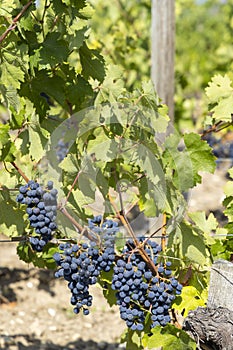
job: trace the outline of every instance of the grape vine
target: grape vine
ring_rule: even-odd
[[[210,266],[216,257],[223,257],[229,260],[232,254],[232,243],[228,235],[232,227],[232,185],[228,187],[225,202],[229,225],[221,228],[213,216],[202,212],[187,214],[187,205],[183,194],[201,182],[202,171],[213,173],[216,166],[211,140],[207,143],[204,136],[193,132],[180,135],[171,128],[167,108],[158,97],[151,82],[142,82],[139,90],[131,92],[125,90],[122,71],[103,57],[90,33],[90,16],[93,9],[86,1],[29,1],[23,6],[19,0],[4,1],[4,9],[0,8],[2,23],[0,37],[1,62],[0,71],[1,84],[0,89],[1,116],[0,133],[0,230],[11,240],[19,241],[17,252],[21,260],[39,267],[56,268],[55,277],[64,279],[71,294],[70,301],[75,313],[82,313],[86,316],[90,313],[92,304],[91,286],[99,283],[110,306],[118,304],[120,315],[127,327],[125,343],[128,349],[152,349],[158,346],[182,346],[182,326],[176,317],[176,311],[185,316],[196,307],[206,305]],[[232,124],[231,110],[233,91],[230,78],[217,75],[207,89],[211,113],[206,124],[211,127]],[[197,348],[193,340],[186,333],[185,344],[191,349]],[[232,147],[228,147],[227,154],[232,157]],[[224,236],[223,240],[218,239],[218,234]]]

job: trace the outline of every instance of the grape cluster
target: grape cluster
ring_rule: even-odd
[[[158,255],[162,248],[156,242],[149,240],[144,244],[144,249],[157,268],[158,272],[154,276],[151,271],[135,247],[133,240],[128,240],[122,253],[122,257],[118,260],[114,269],[112,284],[112,289],[116,290],[117,304],[119,305],[121,318],[125,321],[127,326],[133,330],[143,331],[146,314],[150,312],[151,324],[152,328],[158,325],[164,326],[170,321],[169,310],[176,295],[181,294],[182,286],[175,278],[171,276],[170,262],[162,263],[158,263]],[[140,238],[139,241],[144,242],[145,238]]]
[[[69,148],[69,144],[68,142],[64,142],[64,140],[62,139],[60,139],[57,144],[56,149],[56,155],[59,162],[61,162],[66,156],[68,152]]]
[[[55,253],[53,257],[57,264],[60,268],[55,272],[55,277],[62,277],[68,281],[68,286],[72,294],[70,302],[74,307],[74,311],[77,315],[82,309],[84,315],[89,315],[89,308],[92,304],[92,297],[89,292],[89,286],[97,283],[97,279],[101,271],[109,271],[115,258],[114,250],[110,247],[106,247],[103,251],[98,248],[95,242],[85,243],[80,244],[69,244],[71,243],[62,244],[58,247],[63,253]]]
[[[16,201],[27,206],[26,210],[31,227],[34,228],[37,235],[30,237],[29,240],[33,249],[39,252],[42,251],[43,247],[52,239],[52,234],[57,228],[56,222],[57,204],[57,190],[53,188],[53,182],[49,180],[45,189],[36,182],[31,179],[27,184],[19,188],[19,193],[16,198]]]
[[[104,220],[103,222],[103,219],[101,215],[97,216],[93,218],[88,220],[88,226],[90,230],[96,234],[97,234],[101,241],[101,245],[104,247],[114,247],[115,240],[116,234],[119,230],[118,223],[110,219]]]
[[[213,150],[213,154],[219,159],[231,159],[233,163],[233,147],[232,132],[231,134],[230,132],[226,134],[225,138],[217,138],[212,134],[214,133],[207,133],[203,138],[209,145]]]

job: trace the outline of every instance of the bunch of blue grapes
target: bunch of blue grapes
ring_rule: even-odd
[[[232,132],[228,132],[225,136],[226,137],[217,138],[212,134],[214,133],[207,133],[203,138],[209,145],[213,150],[213,154],[219,159],[217,160],[226,159],[231,159],[232,163],[233,161],[233,139]]]
[[[53,257],[59,267],[55,274],[55,277],[62,277],[68,282],[68,286],[72,294],[70,301],[74,307],[74,311],[77,315],[82,310],[84,315],[89,315],[89,308],[92,304],[92,297],[89,292],[89,286],[97,283],[98,276],[100,275],[101,271],[109,271],[115,259],[115,255],[111,247],[108,246],[103,250],[93,242],[78,244],[72,244],[68,243],[59,245],[59,249],[63,252],[59,253],[55,253]]]
[[[112,247],[114,251],[114,246],[115,242],[116,234],[119,231],[118,222],[114,221],[110,219],[103,220],[102,216],[98,215],[93,218],[88,220],[88,226],[91,231],[92,232],[98,235],[102,247]]]
[[[173,277],[170,268],[171,264],[169,261],[162,263],[158,263],[158,256],[162,247],[155,242],[150,240],[145,241],[145,237],[138,240],[142,243],[145,242],[144,249],[157,268],[158,272],[154,275],[139,253],[132,239],[127,241],[126,245],[122,253],[122,257],[117,260],[112,279],[112,289],[116,291],[117,303],[119,306],[121,318],[125,321],[127,326],[132,330],[143,331],[145,322],[146,316],[150,312],[151,326],[152,328],[158,325],[164,326],[171,321],[169,311],[175,296],[180,294],[183,286]]]
[[[32,248],[36,251],[41,252],[43,248],[52,238],[52,234],[57,228],[56,222],[57,208],[57,197],[58,191],[53,188],[53,181],[48,181],[46,188],[44,188],[34,181],[30,180],[27,184],[19,188],[19,193],[16,198],[16,201],[27,206],[26,211],[27,212],[30,225],[35,231],[36,235],[29,238]]]
[[[66,156],[68,152],[69,148],[69,144],[68,142],[64,142],[64,140],[62,139],[60,139],[57,144],[56,149],[56,155],[59,162],[61,162]]]

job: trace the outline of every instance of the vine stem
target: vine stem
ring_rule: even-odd
[[[28,184],[29,180],[29,179],[21,169],[17,166],[15,162],[11,162],[11,163],[13,166],[24,179]]]
[[[147,264],[153,273],[154,275],[158,276],[158,269],[145,251],[143,245],[144,247],[143,241],[141,244],[138,240],[126,216],[125,215],[123,207],[120,212],[115,204],[115,203],[110,194],[109,193],[109,198],[110,202],[116,213],[116,216],[119,218],[123,225],[127,230],[130,236],[133,240],[136,247],[135,250],[138,250],[143,259]]]
[[[162,251],[164,252],[166,248],[166,224],[167,218],[166,213],[163,213],[162,229],[162,236],[161,243]]]
[[[123,225],[126,227],[129,234],[133,240],[136,248],[139,252],[143,259],[147,264],[153,273],[157,276],[158,276],[158,269],[155,265],[154,263],[145,251],[143,242],[139,242],[129,222],[125,213],[125,211],[123,201],[121,190],[118,182],[117,179],[116,170],[114,173],[117,191],[119,196],[120,204],[121,211],[120,212],[117,210],[118,215]]]
[[[31,5],[33,2],[32,0],[28,2],[22,9],[16,17],[15,17],[10,25],[6,30],[0,37],[0,45],[10,32],[16,28],[17,23],[22,16],[23,16],[26,11]]]
[[[212,132],[216,133],[230,126],[231,124],[232,126],[232,122],[225,123],[225,124],[221,121],[219,121],[210,128],[206,130],[203,131],[200,135],[202,138],[208,134]]]
[[[66,197],[64,205],[66,205],[73,189],[74,189],[74,187],[79,178],[79,177],[82,173],[82,170],[80,170],[76,176],[74,182],[72,184],[71,188],[68,193],[67,197]]]
[[[66,208],[62,207],[59,208],[59,209],[64,216],[66,216],[73,225],[74,227],[78,229],[79,232],[91,241],[97,241],[97,239],[95,239],[93,235],[90,234],[86,228],[81,226],[69,213]]]

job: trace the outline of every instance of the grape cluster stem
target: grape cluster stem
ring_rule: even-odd
[[[0,37],[0,44],[2,43],[11,31],[15,29],[19,20],[24,14],[28,8],[32,5],[33,1],[31,0],[26,4],[18,14],[13,20],[9,27],[6,30]]]
[[[120,212],[119,210],[118,210],[110,194],[109,193],[109,198],[110,202],[114,209],[116,213],[116,215],[120,220],[128,232],[131,237],[132,238],[137,250],[138,250],[143,259],[149,267],[153,274],[154,275],[158,277],[159,276],[158,271],[158,269],[145,251],[143,247],[143,244],[140,243],[135,235],[135,234],[126,216],[125,215],[123,207]]]

